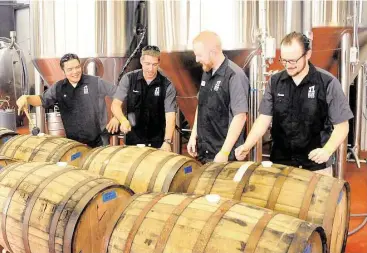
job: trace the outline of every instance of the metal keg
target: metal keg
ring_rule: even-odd
[[[48,132],[49,135],[58,136],[65,136],[65,132],[63,124],[60,113],[55,111],[55,112],[50,113],[46,113],[46,121]]]
[[[14,131],[18,130],[16,128],[16,111],[13,109],[0,109],[0,127],[3,127]]]

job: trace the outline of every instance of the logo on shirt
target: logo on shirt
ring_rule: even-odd
[[[137,90],[133,90],[133,93],[139,93],[139,91]]]
[[[88,87],[86,86],[84,86],[84,94],[89,94],[88,89]]]
[[[284,97],[284,94],[278,93],[277,96]]]
[[[201,86],[205,86],[205,81],[201,81]]]
[[[154,96],[159,96],[160,92],[160,87],[156,87],[154,92]]]
[[[311,86],[310,88],[309,86],[308,94],[308,98],[315,98],[315,86]]]
[[[218,91],[220,86],[221,81],[217,81],[217,82],[214,87],[214,91]]]

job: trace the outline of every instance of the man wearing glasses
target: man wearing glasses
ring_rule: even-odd
[[[348,120],[353,117],[348,101],[343,92],[340,82],[328,72],[312,65],[309,61],[311,55],[310,42],[308,38],[300,33],[292,32],[284,37],[281,43],[281,62],[285,68],[285,70],[272,76],[265,90],[264,96],[259,109],[260,115],[256,120],[243,146],[236,149],[236,158],[242,161],[251,149],[264,134],[272,122],[271,132],[273,140],[273,145],[270,158],[272,162],[303,168],[332,176],[331,161],[330,157],[347,136],[349,129]]]
[[[107,126],[107,111],[106,107],[105,96],[113,96],[116,90],[115,86],[95,76],[86,75],[82,74],[82,70],[78,56],[74,54],[65,54],[60,61],[60,66],[64,73],[66,78],[53,85],[40,96],[34,95],[23,95],[17,101],[18,115],[22,109],[27,109],[28,104],[35,106],[41,106],[48,108],[58,103],[63,124],[65,129],[66,137],[80,142],[92,147],[107,145],[109,141],[109,137],[104,128],[111,129],[112,133],[117,132],[119,124],[118,120],[113,117]]]
[[[142,54],[140,60],[142,68],[125,74],[120,81],[118,88],[114,96],[111,109],[116,118],[121,122],[120,129],[126,136],[125,144],[130,145],[145,144],[145,145],[161,149],[167,151],[171,151],[172,140],[175,127],[176,109],[176,91],[174,87],[171,83],[158,69],[160,61],[160,51],[158,47],[148,45],[142,49]],[[124,115],[122,107],[124,107],[127,117]]]

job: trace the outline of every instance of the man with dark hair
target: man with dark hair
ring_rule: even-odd
[[[273,145],[270,158],[272,162],[298,167],[332,176],[331,156],[347,136],[349,129],[348,120],[354,117],[338,80],[328,72],[314,66],[309,62],[311,55],[310,41],[306,36],[300,33],[293,32],[284,37],[281,43],[281,56],[280,61],[286,69],[272,76],[268,83],[259,109],[260,115],[256,120],[244,144],[235,150],[237,159],[243,160],[251,149],[264,134],[272,122],[271,132],[273,140]]]
[[[65,129],[66,137],[80,142],[92,147],[107,145],[109,141],[109,137],[105,129],[106,128],[113,133],[117,131],[119,123],[116,119],[112,118],[107,126],[107,111],[106,107],[105,96],[113,96],[116,90],[115,86],[95,76],[86,75],[82,74],[82,69],[78,56],[74,54],[65,54],[60,61],[60,66],[64,73],[66,78],[57,82],[44,92],[42,96],[32,95],[23,95],[17,101],[19,115],[22,109],[27,109],[28,104],[35,106],[41,106],[48,108],[58,103],[63,124]]]
[[[115,117],[121,122],[120,130],[126,134],[125,144],[130,145],[143,144],[167,151],[171,151],[172,140],[175,127],[176,109],[176,91],[174,87],[171,83],[158,69],[160,61],[160,51],[158,47],[149,45],[142,49],[142,54],[140,60],[142,68],[125,74],[122,78],[120,82],[112,103],[111,109]],[[127,119],[123,112],[123,108],[126,113]]]
[[[203,31],[193,40],[193,46],[196,62],[202,64],[203,71],[198,100],[198,106],[196,111],[195,120],[187,147],[188,151],[191,156],[197,156],[199,161],[203,163],[214,161],[215,162],[225,162],[235,160],[234,149],[244,142],[244,126],[248,109],[248,99],[249,83],[247,77],[242,69],[223,54],[221,41],[218,35],[210,31]]]

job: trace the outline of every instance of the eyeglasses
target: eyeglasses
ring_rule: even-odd
[[[154,50],[152,51],[160,52],[160,49],[156,46],[149,45],[145,46],[142,50],[143,51]]]
[[[66,54],[63,56],[62,57],[60,60],[61,65],[62,64],[68,61],[73,59],[77,59],[79,60],[78,56],[75,54],[74,54],[68,53],[70,54]]]
[[[282,65],[286,65],[288,63],[291,65],[295,65],[301,58],[305,56],[307,52],[304,52],[298,59],[294,60],[286,60],[281,58],[280,57],[279,62],[281,62]]]

